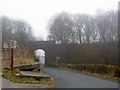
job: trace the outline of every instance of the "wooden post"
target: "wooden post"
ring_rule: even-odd
[[[12,47],[11,52],[11,67],[13,70],[13,65],[14,59],[13,61],[14,57],[14,51]]]

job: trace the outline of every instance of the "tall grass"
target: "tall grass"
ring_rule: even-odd
[[[14,50],[14,65],[23,64],[29,64],[33,63],[35,59],[34,55],[30,54],[27,50],[18,48],[17,48],[15,49]],[[10,60],[9,59],[5,60],[4,58],[2,60],[2,64],[5,65],[10,65]],[[6,51],[8,55],[4,55],[3,57],[8,57],[9,56],[11,55],[9,51]]]

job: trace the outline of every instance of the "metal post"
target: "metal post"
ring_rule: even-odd
[[[13,61],[14,51],[12,47],[11,52],[11,67],[13,70],[13,63],[14,59]]]

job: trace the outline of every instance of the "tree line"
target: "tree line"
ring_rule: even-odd
[[[60,44],[62,49],[61,54],[62,54],[58,63],[73,64],[108,64],[117,65],[118,63],[118,42],[117,44],[118,38],[118,12],[116,11],[108,11],[104,12],[102,11],[98,11],[96,15],[78,14],[72,14],[65,12],[64,12],[57,14],[50,19],[48,27],[49,34],[48,36],[48,40],[51,40],[56,41],[56,42],[59,46]]]
[[[104,12],[100,11],[102,12],[97,12],[97,14],[93,16],[94,15],[80,14],[70,14],[66,12],[64,12],[57,14],[50,19],[48,27],[49,34],[48,36],[48,40],[52,40],[57,41],[55,42],[59,44],[64,43],[80,43],[78,44],[87,43],[92,43],[99,42],[103,43],[110,42],[118,41],[118,21],[117,23],[118,17],[118,12],[116,11],[108,11]]]
[[[14,49],[14,65],[17,64],[26,64],[33,63],[34,61],[34,57],[31,53],[30,51],[29,53],[30,47],[29,49],[30,44],[29,46],[29,41],[34,40],[35,40],[34,35],[33,37],[32,30],[33,30],[29,23],[23,20],[19,20],[8,18],[10,17],[3,16],[1,17],[2,21],[2,44],[4,49],[4,44],[7,43],[11,43],[12,40],[15,40],[17,43],[17,48]],[[4,59],[1,61],[5,61],[1,64],[7,64],[9,63],[5,62],[9,60],[4,60]],[[6,54],[4,54],[3,57],[6,57]],[[3,53],[7,51],[3,50],[2,53],[3,51]],[[9,49],[9,46],[8,47]]]
[[[24,48],[28,46],[28,44],[27,44],[30,40],[34,40],[34,36],[32,34],[32,27],[26,22],[22,20],[14,20],[4,16],[2,18],[2,41],[3,45],[5,42],[9,42],[9,40],[16,40],[17,42],[18,47],[20,48]]]

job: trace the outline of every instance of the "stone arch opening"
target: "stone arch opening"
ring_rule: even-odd
[[[28,43],[30,44],[30,48],[29,46],[30,50],[30,51],[33,55],[34,51],[38,50],[36,49],[41,49],[45,51],[45,66],[49,66],[51,64],[55,62],[56,56],[59,56],[56,54],[58,54],[57,50],[58,52],[57,48],[58,48],[55,43],[54,41],[32,41]]]
[[[46,54],[45,50],[44,50],[40,48],[41,49],[36,49],[34,52],[35,57],[36,55],[36,61],[43,65],[45,64],[45,55],[46,57],[45,52]]]

